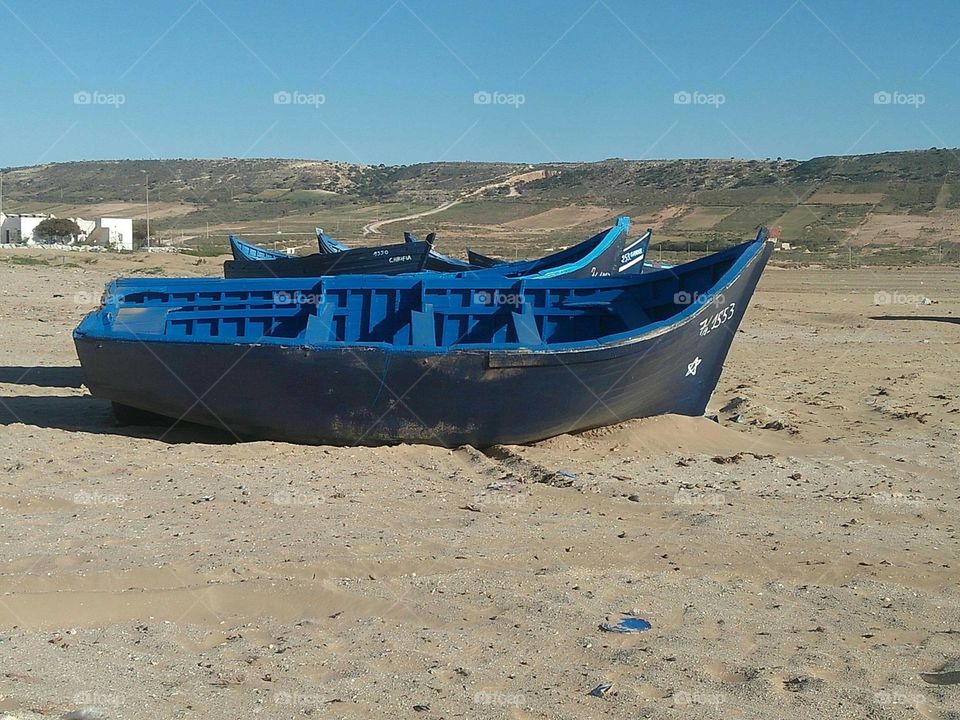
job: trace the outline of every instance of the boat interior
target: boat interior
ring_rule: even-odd
[[[83,321],[77,332],[120,339],[160,339],[177,342],[298,344],[303,345],[386,345],[419,349],[549,347],[604,343],[645,332],[696,311],[698,305],[712,303],[719,312],[725,305],[721,294],[738,273],[761,252],[765,243],[758,239],[676,267],[629,277],[543,280],[479,279],[436,275],[367,276],[359,283],[356,276],[313,278],[263,278],[239,280],[134,278],[118,280],[108,286],[104,306]]]
[[[290,257],[287,253],[270,249],[245,241],[241,238],[232,235],[228,237],[234,259],[239,260],[268,260],[281,259]]]

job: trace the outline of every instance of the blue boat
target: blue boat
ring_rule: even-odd
[[[476,269],[468,263],[439,253],[434,247],[435,233],[430,233],[425,240],[431,247],[426,263],[425,270],[437,272],[461,272]],[[325,234],[321,228],[316,228],[319,252],[326,254],[332,254],[351,249],[347,245]],[[418,241],[414,235],[408,232],[404,232],[404,241],[409,243]]]
[[[431,233],[427,236],[426,241],[431,247],[425,267],[426,270],[438,272],[460,272],[477,269],[466,262],[441,254],[433,247],[435,234]],[[342,252],[350,249],[350,247],[326,234],[321,227],[316,229],[319,251],[325,254],[332,254]],[[409,232],[404,232],[404,242],[418,242],[417,238]]]
[[[622,273],[634,268],[633,272],[642,272],[656,269],[669,268],[674,266],[661,263],[653,263],[646,260],[647,253],[652,235],[652,229],[648,228],[646,232],[625,248],[617,272]],[[477,268],[500,268],[514,264],[513,262],[493,258],[476,252],[468,248],[467,251],[469,264]],[[580,246],[574,246],[563,252],[574,250]]]
[[[452,258],[435,251],[434,244],[435,233],[430,233],[425,240],[431,247],[424,269],[437,272],[450,272],[457,273],[496,267],[504,274],[520,275],[535,264],[541,263],[540,267],[550,264],[566,264],[590,252],[605,237],[602,233],[572,247],[537,261],[529,261],[507,262],[491,259],[468,250],[472,257],[481,258],[478,262],[473,264]],[[655,266],[645,260],[652,232],[649,228],[645,234],[634,240],[622,250],[617,272],[640,272]],[[335,254],[351,249],[347,245],[326,234],[322,228],[316,228],[318,247],[321,254]],[[412,233],[404,232],[405,243],[419,242]],[[616,253],[611,249],[602,265],[609,265]],[[613,267],[602,267],[595,272],[613,274]]]
[[[283,259],[291,257],[288,253],[273,250],[251,243],[231,234],[229,240],[231,252],[234,260],[243,261],[257,261]]]
[[[547,266],[569,264],[589,254],[605,239],[602,233],[566,249],[537,260],[508,262],[487,258],[467,249],[472,262],[464,262],[439,253],[433,249],[433,232],[425,240],[432,246],[425,269],[441,272],[461,272],[491,268],[498,268],[500,273],[518,275],[531,272],[534,267],[541,269]],[[629,272],[642,272],[645,267],[653,267],[645,260],[653,230],[648,228],[646,232],[621,249],[619,264],[615,264],[616,251],[611,246],[601,260],[592,266],[591,276]],[[348,249],[347,245],[333,239],[318,228],[317,234],[320,253],[336,253]],[[408,232],[404,232],[405,242],[415,242],[417,238]],[[629,220],[624,218],[618,218],[618,224]]]
[[[141,412],[223,428],[237,436],[344,445],[376,445],[414,442],[446,446],[523,443],[640,417],[669,413],[701,415],[721,375],[723,363],[772,249],[763,229],[756,239],[671,269],[641,274],[591,278],[543,277],[516,279],[489,273],[242,279],[118,279],[107,286],[102,306],[84,318],[73,335],[90,393],[113,402],[120,413]]]
[[[425,240],[431,247],[426,266],[427,270],[438,272],[461,272],[478,269],[464,261],[453,258],[438,252],[434,247],[435,239],[435,233],[429,233]],[[417,238],[412,233],[404,232],[404,238],[405,242],[417,242]]]
[[[483,259],[480,263],[465,262],[447,257],[433,250],[427,262],[427,269],[448,272],[454,272],[466,269],[478,269],[496,268],[505,273],[516,272],[535,264],[547,265],[551,263],[568,262],[592,250],[602,237],[598,235],[572,247],[536,261],[500,262],[484,256],[477,256]],[[619,263],[614,263],[615,253],[606,254],[607,266],[594,271],[590,276],[597,276],[606,273],[612,274],[635,273],[643,272],[646,256],[653,230],[648,228],[645,233],[622,248]],[[407,242],[417,241],[415,237],[409,233],[403,233]],[[433,247],[432,232],[427,238],[427,242]],[[468,249],[471,258],[476,256]]]
[[[486,270],[510,276],[521,276],[543,272],[552,267],[565,267],[581,266],[577,272],[567,276],[576,277],[592,277],[638,273],[642,271],[653,230],[648,228],[640,237],[630,240],[626,238],[630,225],[628,217],[619,217],[615,226],[624,228],[619,246],[609,242],[604,233],[600,233],[578,244],[539,259],[508,262],[492,261],[490,266],[467,264],[475,270]],[[414,238],[405,232],[405,237]]]
[[[465,264],[457,265],[455,260],[445,265],[433,265],[448,268],[444,272],[491,274],[514,278],[525,277],[592,277],[612,275],[621,272],[638,272],[649,243],[650,231],[635,241],[626,241],[630,223],[629,217],[620,217],[612,227],[573,247],[537,260],[506,263],[490,269],[476,270]],[[406,233],[406,242],[402,245],[347,249],[301,257],[247,261],[228,261],[224,266],[225,277],[262,277],[315,276],[350,273],[393,274],[400,272],[414,272],[428,268],[432,242],[421,242]],[[394,256],[403,256],[404,248],[415,249],[426,254],[418,268],[396,266]],[[326,244],[325,235],[318,239],[322,248]],[[358,259],[356,263],[349,262],[354,258]],[[638,270],[629,270],[637,265]]]
[[[320,253],[330,253],[341,252],[350,249],[348,246],[326,234],[323,229],[319,227],[315,229]]]
[[[420,272],[424,270],[430,248],[426,242],[416,242],[370,248],[358,248],[334,254],[315,253],[307,256],[285,256],[277,258],[267,258],[229,260],[224,263],[224,278],[276,277],[315,277],[348,274],[378,274],[389,275]],[[235,247],[236,238],[231,237],[231,247]]]
[[[490,268],[508,263],[509,261],[493,258],[479,253],[467,247],[468,262],[477,267],[486,268]]]
[[[490,268],[475,270],[465,274],[475,277],[495,276],[512,277],[565,278],[607,277],[620,274],[627,248],[641,248],[641,252],[645,253],[650,239],[650,229],[640,239],[628,240],[630,217],[622,216],[617,219],[613,227],[569,248],[535,260],[528,260],[506,263]]]

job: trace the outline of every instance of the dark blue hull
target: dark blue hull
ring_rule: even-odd
[[[447,273],[465,273],[476,272],[478,277],[497,275],[512,277],[530,276],[537,274],[553,277],[580,278],[613,276],[627,274],[639,274],[643,271],[645,259],[652,233],[650,229],[633,241],[627,241],[626,234],[629,223],[627,218],[619,218],[616,226],[609,232],[601,233],[573,246],[539,259],[505,262],[479,256],[481,260],[473,264],[454,259],[439,253],[433,249],[433,233],[427,237],[427,242],[431,247],[425,266],[425,270]],[[348,249],[345,245],[326,235],[318,229],[317,234],[320,254],[338,255]],[[403,234],[407,243],[419,242],[408,232]],[[563,268],[562,273],[553,273],[556,268]],[[477,255],[468,250],[471,257]]]
[[[602,235],[597,235],[571,247],[536,260],[529,260],[501,263],[493,261],[488,266],[486,257],[479,263],[474,262],[475,254],[468,250],[472,263],[481,269],[473,271],[477,277],[494,275],[519,276],[542,274],[553,274],[553,267],[568,267],[562,276],[568,278],[584,278],[609,277],[642,273],[644,260],[653,231],[649,229],[639,238],[628,241],[625,230],[614,243],[601,243]]]
[[[592,273],[583,273],[581,277],[604,275],[639,274],[643,272],[672,266],[652,263],[646,261],[646,256],[653,231],[649,227],[645,234],[624,248],[618,259],[615,254],[608,254],[601,267],[594,269]],[[504,271],[509,268],[527,266],[539,261],[506,261],[488,257],[467,248],[467,252],[470,265],[478,269]],[[577,245],[560,253],[568,253],[577,249]]]
[[[426,269],[435,272],[443,272],[452,273],[468,271],[478,269],[463,261],[452,258],[440,253],[433,248],[435,241],[435,233],[429,233],[426,238],[426,242],[432,246],[426,264]],[[417,242],[416,238],[412,233],[404,232],[404,238],[405,242]],[[321,252],[323,252],[323,247],[324,243],[321,241]]]
[[[467,251],[468,257],[468,261],[473,265],[480,268],[490,268],[509,263],[508,261],[496,259],[476,252],[468,248]]]
[[[353,274],[367,274],[390,275],[419,272],[424,269],[431,248],[424,242],[414,242],[374,248],[359,248],[332,254],[317,254],[295,257],[288,256],[274,259],[242,260],[229,260],[224,263],[224,278],[294,277],[314,277]]]
[[[434,272],[443,272],[452,273],[469,271],[478,269],[465,262],[457,260],[431,250],[426,261],[425,269]]]
[[[725,287],[717,288],[724,305],[707,304],[675,323],[618,343],[571,350],[451,350],[439,352],[413,348],[400,352],[389,348],[341,347],[122,340],[99,338],[78,331],[74,340],[92,394],[122,404],[175,418],[223,428],[241,437],[260,437],[306,443],[364,445],[423,443],[452,447],[467,444],[482,447],[500,443],[523,443],[640,417],[669,413],[701,415],[719,379],[726,356],[771,250],[767,243]]]
[[[431,240],[431,247],[425,265],[426,270],[436,272],[461,272],[478,269],[468,263],[446,256],[433,249]],[[319,253],[334,255],[352,249],[343,243],[323,233],[322,229],[317,228],[317,236]],[[416,238],[409,233],[404,233],[405,243],[417,242]]]

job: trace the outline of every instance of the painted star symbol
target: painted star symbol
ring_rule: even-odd
[[[686,376],[695,376],[697,372],[699,366],[702,361],[698,355],[692,362],[687,365],[687,369]]]

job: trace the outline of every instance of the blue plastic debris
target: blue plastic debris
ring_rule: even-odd
[[[619,622],[614,624],[608,623],[601,623],[599,627],[602,631],[621,633],[632,633],[645,631],[651,629],[651,624],[645,620],[640,618],[624,616]]]
[[[588,692],[588,695],[601,698],[605,696],[609,692],[612,687],[612,683],[601,683],[592,690]]]

